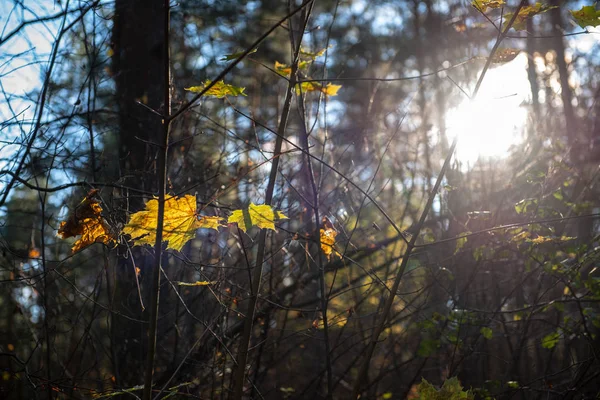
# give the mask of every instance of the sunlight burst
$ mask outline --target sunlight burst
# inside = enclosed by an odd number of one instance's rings
[[[477,99],[473,101],[467,99],[448,112],[446,119],[447,131],[450,138],[459,138],[455,157],[463,163],[472,166],[480,159],[501,159],[507,157],[511,146],[521,143],[523,139],[523,129],[526,123],[527,111],[521,104],[529,97],[529,84],[526,71],[527,59],[525,55],[521,54],[513,61],[505,65],[489,70],[484,80]]]

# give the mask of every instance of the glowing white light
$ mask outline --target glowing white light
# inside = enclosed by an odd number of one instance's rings
[[[480,158],[503,158],[507,156],[511,146],[522,142],[523,128],[526,122],[527,112],[522,104],[530,95],[530,91],[526,68],[527,60],[525,55],[521,54],[513,61],[503,66],[490,69],[486,75],[477,97],[474,101],[468,99],[449,111],[446,119],[447,131],[450,138],[458,137],[456,156],[461,162],[472,165]]]

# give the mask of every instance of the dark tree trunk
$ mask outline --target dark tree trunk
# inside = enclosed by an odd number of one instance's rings
[[[114,48],[113,71],[116,84],[116,102],[119,113],[119,164],[121,171],[122,183],[126,186],[147,191],[147,196],[156,191],[155,174],[155,160],[161,131],[155,115],[139,103],[159,112],[163,111],[165,64],[163,60],[165,40],[164,25],[164,5],[162,0],[116,0],[112,43]],[[146,355],[147,325],[114,315],[112,319],[111,339],[113,344],[114,367],[118,385],[129,386],[143,382],[143,367]],[[119,312],[139,320],[147,320],[148,316],[142,309],[138,296],[132,254],[141,275],[140,283],[143,295],[150,293],[151,257],[143,255],[141,251],[135,251],[126,258],[122,257],[118,263],[115,278],[114,308]],[[137,193],[121,193],[126,200],[121,204],[125,211],[134,212],[143,207],[144,198]]]

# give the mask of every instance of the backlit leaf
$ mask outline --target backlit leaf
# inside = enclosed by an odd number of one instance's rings
[[[325,95],[332,96],[337,96],[337,93],[341,87],[341,85],[334,85],[330,83],[324,86],[318,82],[303,82],[297,86],[297,94],[302,92],[306,93],[315,91],[324,93]]]
[[[468,240],[468,237],[459,237],[456,241],[455,251],[454,254],[456,255],[466,244]],[[472,233],[468,231],[462,233],[461,236],[464,235],[468,235]]]
[[[511,48],[501,48],[497,50],[492,59],[493,64],[494,63],[506,63],[511,61],[515,59],[520,52],[520,50]]]
[[[102,210],[99,201],[96,197],[98,190],[95,189],[90,191],[82,201],[69,216],[67,220],[61,222],[58,232],[58,236],[64,239],[71,237],[81,236],[72,246],[72,252],[76,252],[91,244],[98,242],[107,244],[115,240],[110,233],[110,229],[107,223],[101,215]]]
[[[314,61],[315,59],[324,55],[327,49],[325,48],[315,52],[312,52],[301,47],[300,52],[300,56],[302,56],[310,59]]]
[[[198,281],[190,283],[186,282],[181,282],[177,281],[179,282],[174,282],[179,286],[207,286],[212,285],[218,283],[217,281]]]
[[[541,340],[541,344],[543,348],[549,349],[553,349],[559,341],[560,339],[560,335],[558,332],[554,332],[547,335]]]
[[[218,217],[199,217],[196,208],[196,197],[191,195],[186,195],[180,198],[174,197],[170,197],[165,200],[165,208],[163,228],[163,241],[168,242],[167,250],[168,248],[180,251],[187,242],[195,237],[195,231],[199,228],[207,228],[217,230],[222,219]],[[154,245],[156,238],[156,232],[158,221],[158,200],[152,199],[147,202],[145,209],[134,214],[130,218],[129,222],[123,229],[123,233],[130,235],[137,245],[144,245],[142,244]]]
[[[337,232],[328,217],[324,216],[322,219],[322,226],[320,229],[320,241],[322,250],[329,260],[332,254],[334,254],[340,257],[342,256],[334,247],[335,243],[335,239],[337,235]]]
[[[245,232],[254,225],[260,228],[270,229],[276,231],[274,223],[276,220],[283,219],[287,219],[287,217],[282,213],[273,209],[271,206],[265,204],[261,205],[256,205],[251,203],[247,209],[239,210],[234,210],[228,219],[227,223],[236,223],[241,230]]]
[[[245,88],[243,87],[239,87],[227,84],[223,81],[219,81],[214,84],[203,96],[210,96],[218,98],[223,98],[227,96],[247,96],[244,92]],[[208,80],[202,85],[185,88],[185,90],[190,91],[196,93],[201,93],[212,81]]]
[[[237,59],[242,56],[245,52],[246,51],[242,51],[240,52],[233,53],[231,54],[227,54],[223,56],[224,57],[219,60],[221,61],[228,61]],[[249,55],[257,52],[257,49],[254,49],[250,51],[247,55]]]
[[[493,331],[491,328],[487,327],[482,327],[480,331],[484,338],[489,340],[490,339],[493,337]]]
[[[570,10],[570,12],[573,17],[578,25],[582,28],[589,26],[595,27],[600,25],[600,11],[596,10],[595,6],[584,6],[579,10]]]
[[[275,61],[274,68],[275,71],[280,75],[285,77],[289,77],[291,73],[292,69],[292,67],[285,64],[280,63],[277,61]],[[310,65],[310,61],[300,61],[298,64],[298,69],[301,70],[305,69]]]
[[[543,13],[557,7],[555,6],[550,6],[543,4],[539,2],[536,2],[535,5],[522,7],[519,12],[512,26],[516,31],[526,30],[527,19],[532,17],[538,14]],[[506,13],[504,16],[504,24],[503,26],[505,30],[512,17],[514,13]]]
[[[504,0],[473,0],[471,4],[471,5],[479,11],[483,13],[487,11],[488,7],[494,9],[499,8],[506,4]]]

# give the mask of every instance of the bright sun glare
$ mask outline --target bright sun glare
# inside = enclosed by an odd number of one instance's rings
[[[530,89],[526,70],[527,60],[526,55],[522,53],[510,63],[491,69],[487,72],[476,100],[472,101],[467,99],[454,108],[450,110],[446,118],[447,131],[450,138],[458,137],[456,156],[463,163],[473,166],[478,159],[501,159],[507,157],[510,146],[521,143],[523,139],[523,128],[526,122],[527,113],[522,104],[529,96]]]

